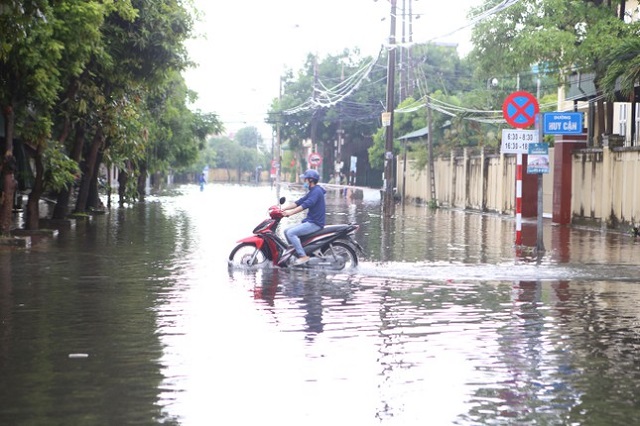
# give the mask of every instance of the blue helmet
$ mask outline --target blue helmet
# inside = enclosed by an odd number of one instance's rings
[[[304,174],[300,175],[300,178],[304,180],[305,179],[311,179],[315,181],[316,184],[318,182],[320,178],[319,174],[316,170],[312,169],[308,169]]]

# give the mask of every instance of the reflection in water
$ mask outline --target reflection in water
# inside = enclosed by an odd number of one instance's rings
[[[162,220],[150,221],[145,217],[146,208],[153,210],[154,206],[141,205],[116,215],[79,223],[75,231],[62,233],[60,238],[25,251],[2,251],[0,255],[2,294],[0,313],[2,319],[0,377],[0,424],[144,424],[165,418],[166,424],[174,424],[171,416],[164,416],[157,402],[162,378],[157,362],[162,351],[155,333],[155,316],[153,312],[156,295],[162,284],[154,278],[165,273],[153,266],[153,258],[168,258],[173,235],[172,227],[164,227]],[[152,247],[147,244],[151,237],[159,243]],[[155,251],[155,256],[149,256],[150,251]]]
[[[7,253],[3,256],[0,256],[0,345],[0,369],[7,368],[8,364],[9,351],[13,328],[13,313],[12,284],[11,275],[12,271],[11,264],[11,253]]]
[[[465,425],[488,424],[635,424],[640,420],[639,325],[640,280],[637,271],[639,242],[626,236],[565,227],[545,227],[547,253],[540,259],[517,254],[513,246],[514,226],[511,218],[408,206],[387,220],[380,213],[379,194],[353,198],[328,193],[328,223],[360,222],[358,239],[367,253],[357,269],[334,273],[273,268],[229,269],[225,261],[230,249],[264,217],[275,196],[269,188],[211,184],[201,193],[195,185],[174,196],[150,197],[147,203],[90,220],[26,251],[0,250],[0,424],[308,424]],[[283,194],[293,200],[298,194],[292,188]],[[86,358],[70,358],[68,354],[87,354]],[[227,210],[221,201],[234,200]]]

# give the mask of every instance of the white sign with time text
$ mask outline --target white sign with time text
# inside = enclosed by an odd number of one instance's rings
[[[506,154],[510,153],[521,154],[528,154],[529,143],[538,143],[538,130],[507,129],[503,129],[502,132],[501,153]]]

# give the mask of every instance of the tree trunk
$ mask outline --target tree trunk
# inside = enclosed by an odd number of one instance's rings
[[[86,212],[88,205],[88,200],[90,183],[94,176],[94,172],[97,166],[98,154],[104,142],[104,137],[101,129],[97,129],[88,155],[85,160],[86,169],[81,181],[81,183],[76,204],[75,212]]]
[[[99,166],[102,162],[103,156],[102,150],[98,155],[95,168],[90,180],[88,200],[88,208],[93,209],[104,209],[104,206],[101,201],[99,197],[98,180],[99,170]]]
[[[126,196],[126,187],[128,180],[128,170],[121,169],[123,170],[119,170],[118,177],[118,190],[119,200],[118,202],[120,207],[124,207]]]
[[[29,230],[35,230],[39,229],[39,201],[43,192],[44,168],[42,158],[44,148],[42,144],[39,144],[34,156],[36,172],[34,185],[29,195],[26,210],[26,218],[25,227]]]
[[[599,90],[598,95],[598,99],[596,105],[597,105],[598,133],[596,136],[597,143],[595,144],[601,148],[603,141],[603,136],[606,132],[605,127],[605,118],[606,114],[605,109],[605,103],[601,92]]]
[[[3,181],[3,189],[0,207],[0,236],[8,236],[10,232],[12,220],[12,213],[16,184],[15,176],[16,162],[13,152],[14,113],[12,107],[9,106],[4,109],[5,129],[5,141],[4,154],[0,168]]]
[[[140,173],[138,177],[137,186],[137,190],[138,196],[140,201],[144,201],[146,194],[146,187],[147,171],[147,167],[145,163],[143,163],[140,168]]]
[[[75,78],[69,85],[65,94],[60,99],[60,103],[57,108],[60,108],[64,104],[70,103],[75,98],[80,87],[80,78],[86,78],[89,73],[88,69],[85,69],[80,77]],[[69,113],[64,114],[64,119],[62,129],[60,134],[58,137],[58,143],[64,144],[67,138],[73,129],[73,127]]]
[[[607,135],[611,135],[613,134],[614,114],[614,108],[613,101],[608,101],[606,105],[607,105],[606,110],[606,124],[605,126]]]
[[[58,194],[57,201],[52,217],[55,219],[65,219],[68,213],[70,196],[72,188],[67,189],[63,190]],[[76,128],[73,148],[71,154],[71,159],[77,162],[79,165],[84,145],[85,137],[85,127],[81,125]]]

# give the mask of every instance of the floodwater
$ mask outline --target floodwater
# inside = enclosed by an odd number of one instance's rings
[[[334,191],[327,193],[328,223],[359,222],[358,239],[366,252],[357,268],[339,273],[266,268],[229,270],[226,259],[236,240],[249,235],[275,201],[275,190],[267,187],[208,184],[202,193],[196,185],[182,187],[173,193],[149,198],[145,203],[96,217],[52,238],[43,237],[27,250],[0,248],[0,424],[5,425],[479,425],[640,425],[640,239],[625,235],[545,224],[543,257],[514,247],[514,223],[512,218],[414,206],[398,207],[395,218],[382,219],[378,191],[368,190],[354,199]],[[524,240],[535,246],[535,224],[525,223]],[[301,194],[288,188],[281,194],[293,199]]]

